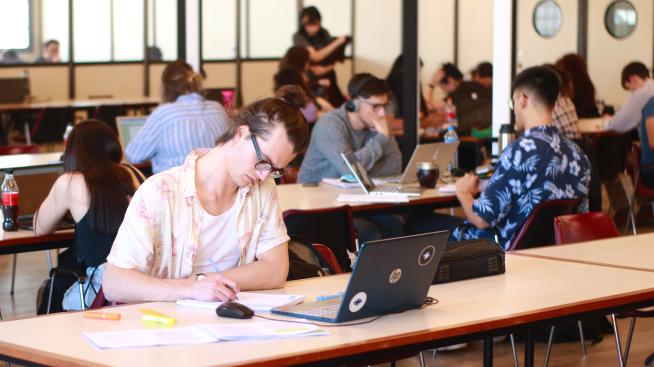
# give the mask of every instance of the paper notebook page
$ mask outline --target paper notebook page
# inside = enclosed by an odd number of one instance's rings
[[[298,304],[304,301],[304,296],[300,295],[280,295],[259,293],[247,292],[240,292],[237,294],[238,300],[236,301],[256,311],[269,311],[273,308],[278,307]],[[221,302],[215,302],[201,301],[186,299],[176,301],[178,306],[182,306],[215,309],[223,303]]]
[[[208,333],[203,329],[193,326],[188,327],[165,329],[139,329],[120,331],[82,333],[82,335],[93,344],[102,349],[128,348],[137,347],[157,346],[191,344],[199,344],[216,342],[218,341],[212,334]]]
[[[264,321],[257,321],[253,322],[245,322],[226,324],[208,324],[200,326],[203,328],[215,338],[221,340],[244,340],[259,339],[282,338],[329,335],[328,331],[321,329],[315,325],[294,323],[290,322]]]

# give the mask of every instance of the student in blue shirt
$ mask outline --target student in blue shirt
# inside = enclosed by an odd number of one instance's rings
[[[217,139],[229,128],[229,118],[221,105],[216,102],[207,100],[201,95],[202,87],[202,77],[193,71],[190,65],[182,60],[178,60],[166,66],[162,75],[162,99],[164,103],[154,110],[139,133],[130,143],[125,150],[125,154],[128,160],[133,163],[140,163],[147,160],[151,161],[153,173],[157,173],[182,164],[189,153],[198,148],[213,148]]]
[[[588,211],[588,195],[590,176],[590,164],[588,159],[577,145],[560,134],[557,128],[552,125],[551,112],[558,97],[560,80],[555,72],[545,67],[532,67],[517,75],[513,82],[513,92],[511,104],[516,120],[516,128],[524,131],[523,135],[510,144],[502,153],[494,173],[484,190],[477,199],[473,198],[478,191],[478,177],[468,173],[456,183],[456,195],[467,218],[466,223],[456,228],[452,234],[453,239],[460,240],[484,237],[493,239],[495,229],[499,235],[500,245],[507,249],[515,235],[519,231],[538,204],[548,200],[576,198],[582,200],[578,210],[582,212]]]

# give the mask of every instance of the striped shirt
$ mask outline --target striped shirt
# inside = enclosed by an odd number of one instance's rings
[[[221,105],[216,102],[206,100],[200,95],[196,93],[179,96],[174,103],[163,104],[156,108],[148,118],[145,124],[134,139],[130,142],[125,151],[126,158],[132,163],[139,163],[147,160],[151,161],[153,173],[157,173],[182,164],[190,152],[198,148],[211,148],[215,146],[215,142],[227,129],[230,123],[229,118]]]

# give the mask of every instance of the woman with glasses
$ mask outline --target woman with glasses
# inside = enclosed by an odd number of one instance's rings
[[[284,167],[308,146],[307,124],[300,110],[306,98],[300,87],[288,86],[280,89],[276,97],[256,101],[240,110],[226,133],[218,139],[214,148],[193,151],[182,165],[149,178],[134,195],[107,260],[103,289],[108,300],[123,302],[154,301],[169,301],[186,298],[201,300],[234,300],[238,291],[276,288],[284,286],[288,270],[288,238],[279,206],[273,177],[281,177]]]

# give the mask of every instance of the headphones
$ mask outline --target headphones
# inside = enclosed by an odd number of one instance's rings
[[[376,77],[369,73],[361,73],[359,79],[355,81],[355,82],[348,86],[348,93],[350,97],[345,106],[346,111],[351,112],[357,112],[359,106],[356,99],[359,95],[361,89],[367,84],[372,81],[376,79]]]

